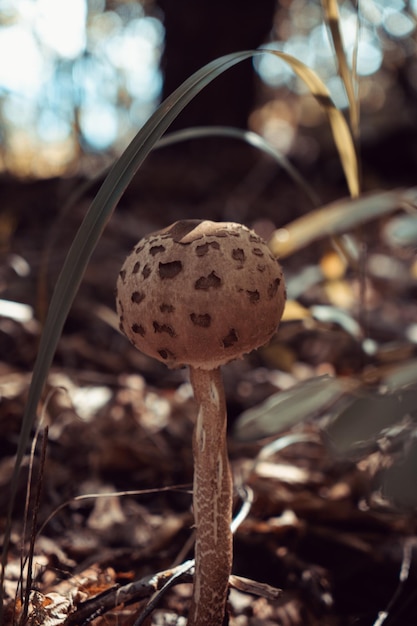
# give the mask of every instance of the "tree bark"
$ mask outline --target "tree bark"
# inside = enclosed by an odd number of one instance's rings
[[[225,54],[248,49],[255,49],[265,41],[272,27],[276,0],[264,0],[258,3],[253,0],[156,0],[163,11],[166,34],[165,49],[162,64],[164,75],[163,97],[167,96],[194,72],[207,63]],[[253,107],[255,95],[255,85],[253,69],[250,61],[244,61],[228,71],[203,90],[187,107],[174,124],[176,128],[200,125],[229,125],[246,128],[249,114]]]

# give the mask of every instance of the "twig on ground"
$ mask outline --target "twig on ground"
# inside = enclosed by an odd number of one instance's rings
[[[152,612],[160,601],[163,595],[175,584],[187,582],[192,582],[195,561],[192,559],[170,569],[146,577],[118,588],[109,589],[95,597],[81,603],[75,612],[71,613],[65,621],[65,626],[84,626],[101,615],[123,604],[127,605],[149,597],[149,602],[136,620],[134,626],[140,626],[143,622]],[[276,599],[281,594],[281,590],[273,588],[268,585],[232,575],[229,578],[229,585],[241,591],[264,597],[268,599]],[[250,512],[253,499],[253,492],[248,486],[238,488],[242,502],[242,506],[232,523],[232,532],[234,533]]]

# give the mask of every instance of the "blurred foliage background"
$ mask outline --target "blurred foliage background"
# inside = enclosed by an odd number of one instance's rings
[[[191,0],[72,0],[0,0],[0,170],[19,177],[43,178],[60,175],[85,174],[119,155],[162,98],[205,63],[223,54],[243,49],[267,46],[292,54],[317,72],[326,83],[336,103],[343,108],[347,107],[346,93],[337,72],[335,57],[319,0],[267,0],[257,4],[253,0],[195,3]],[[414,102],[417,88],[416,37],[417,0],[362,0],[358,8],[354,1],[339,2],[343,38],[346,51],[360,78],[358,90],[362,116],[361,135],[364,142],[378,142],[389,133],[415,132],[417,122]],[[178,123],[182,125],[225,123],[241,127],[247,124],[285,153],[307,164],[314,163],[323,147],[321,134],[326,121],[318,104],[282,62],[268,55],[254,61],[255,73],[249,63],[229,72],[192,103]]]
[[[160,12],[153,10],[152,3],[94,0],[6,0],[1,3],[0,54],[8,63],[2,62],[0,70],[1,131],[1,168],[20,176],[46,177],[74,172],[78,168],[80,157],[84,167],[88,167],[89,159],[99,153],[118,154],[154,109],[160,97],[162,80],[159,64],[164,40],[164,30]]]

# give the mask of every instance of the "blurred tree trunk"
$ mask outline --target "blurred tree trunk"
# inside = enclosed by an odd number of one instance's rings
[[[156,0],[164,13],[164,22],[166,30],[166,41],[163,59],[164,82],[163,97],[168,95],[195,71],[210,61],[227,53],[256,48],[266,40],[273,24],[276,0],[263,0],[259,2],[251,0]],[[175,124],[176,128],[198,125],[209,125],[224,124],[246,128],[248,116],[254,103],[255,83],[251,61],[245,61],[228,71],[203,90],[184,111]]]

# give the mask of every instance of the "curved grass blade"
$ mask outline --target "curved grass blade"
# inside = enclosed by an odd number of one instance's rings
[[[358,137],[359,127],[359,109],[356,91],[354,86],[353,73],[350,68],[345,53],[342,36],[340,28],[340,14],[337,0],[322,0],[322,4],[332,39],[338,65],[338,71],[344,85],[349,104],[350,122],[354,137]]]
[[[388,214],[402,207],[411,207],[416,208],[417,202],[417,188],[412,188],[408,190],[396,190],[388,192],[374,193],[353,199],[349,198],[329,204],[295,220],[285,227],[274,232],[269,242],[269,246],[274,254],[281,258],[291,255],[300,249],[321,238],[336,235],[350,231],[359,225]]]
[[[173,132],[160,139],[155,146],[154,149],[162,148],[176,143],[193,139],[198,139],[217,136],[222,137],[228,137],[243,141],[267,154],[279,164],[305,193],[315,208],[319,203],[319,199],[317,194],[307,181],[291,163],[283,153],[275,148],[261,136],[254,132],[233,127],[225,126],[203,126],[201,127],[194,127]]]
[[[307,66],[294,57],[285,53],[274,50],[264,50],[278,57],[289,64],[296,75],[301,78],[317,101],[322,105],[328,117],[329,122],[344,172],[351,197],[358,196],[360,188],[359,169],[357,156],[351,132],[347,123],[342,113],[335,105],[332,99],[329,91],[317,74]]]
[[[28,443],[37,408],[64,324],[90,258],[111,214],[134,175],[153,147],[180,112],[202,89],[223,72],[244,60],[263,54],[274,54],[282,58],[305,83],[315,97],[324,107],[327,112],[349,187],[355,187],[355,159],[352,141],[347,125],[341,113],[336,108],[327,89],[317,75],[305,65],[290,55],[271,50],[244,51],[229,54],[211,62],[192,75],[162,103],[141,129],[111,169],[91,205],[75,237],[65,261],[54,290],[40,342],[22,423],[11,486],[7,523],[3,548],[0,594],[3,590],[5,566],[7,557],[12,515],[21,463]],[[0,603],[0,619],[1,623],[2,602]]]

